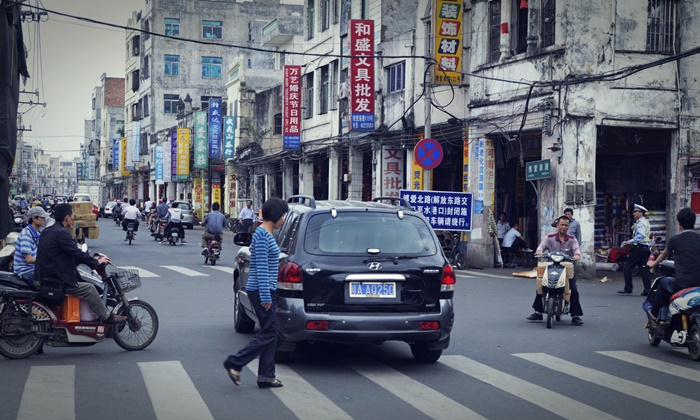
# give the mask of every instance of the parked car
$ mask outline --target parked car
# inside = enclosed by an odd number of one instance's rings
[[[117,205],[116,201],[109,201],[106,205],[104,211],[104,217],[106,217],[111,218],[113,215],[113,210],[116,205]]]
[[[174,201],[172,204],[173,207],[177,207],[182,209],[182,223],[184,228],[193,229],[195,222],[195,213],[192,206],[193,205],[186,201]]]
[[[276,358],[278,362],[287,360],[300,342],[366,342],[403,341],[409,344],[414,358],[422,362],[436,362],[448,346],[454,321],[453,296],[456,277],[435,233],[423,215],[413,210],[407,200],[396,198],[379,198],[372,202],[346,201],[317,201],[311,196],[294,196],[289,198],[289,210],[280,229],[273,234],[281,250],[276,296],[278,309],[278,336]],[[250,261],[250,233],[238,233],[233,240],[242,247],[237,255],[233,276],[234,314],[234,328],[240,333],[251,333],[257,320],[246,291]],[[396,205],[380,203],[388,200]]]
[[[71,197],[70,201],[75,202],[87,202],[92,201],[90,196],[89,194],[85,194],[77,193],[79,194],[75,194]]]

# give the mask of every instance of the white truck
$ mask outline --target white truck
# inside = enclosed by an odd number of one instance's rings
[[[92,201],[99,209],[101,215],[105,205],[102,201],[102,191],[103,187],[101,182],[97,181],[78,181],[78,185],[77,194],[89,194]]]

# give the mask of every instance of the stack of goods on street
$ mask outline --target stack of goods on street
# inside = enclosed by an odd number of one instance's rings
[[[72,237],[77,240],[90,239],[95,239],[99,237],[99,228],[97,225],[96,216],[92,211],[92,203],[88,201],[82,201],[78,202],[71,202],[70,205],[72,206],[74,215],[74,228],[71,232]]]

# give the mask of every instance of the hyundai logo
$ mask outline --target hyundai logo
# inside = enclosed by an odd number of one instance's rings
[[[382,268],[382,264],[379,262],[372,262],[366,265],[371,270],[379,270]]]

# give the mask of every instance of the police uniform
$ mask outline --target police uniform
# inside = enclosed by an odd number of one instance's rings
[[[651,275],[646,264],[649,258],[650,252],[650,223],[644,216],[648,209],[635,203],[633,213],[637,212],[641,212],[642,216],[637,219],[632,228],[632,238],[625,243],[632,247],[623,268],[625,283],[624,289],[618,291],[619,294],[631,294],[633,290],[633,272],[635,267],[639,267],[639,272],[642,276],[644,289],[641,295],[645,296],[648,294],[651,284]]]

